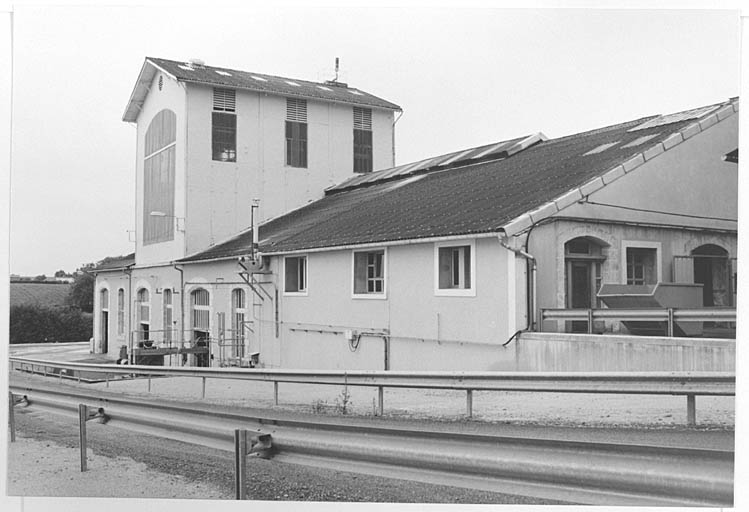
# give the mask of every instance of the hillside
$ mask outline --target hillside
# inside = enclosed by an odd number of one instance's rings
[[[9,302],[10,306],[21,305],[38,305],[47,307],[64,306],[66,298],[70,290],[71,285],[66,283],[30,282],[10,282],[10,295]]]

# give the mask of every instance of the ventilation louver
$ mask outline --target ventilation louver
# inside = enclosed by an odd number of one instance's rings
[[[213,109],[216,111],[234,112],[236,108],[236,91],[229,89],[214,88],[213,103]]]

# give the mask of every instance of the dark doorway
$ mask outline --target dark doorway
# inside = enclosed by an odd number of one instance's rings
[[[584,237],[580,237],[569,241],[565,245],[565,256],[566,308],[587,309],[599,307],[599,301],[596,295],[601,284],[601,265],[605,258],[602,252],[602,244]],[[589,327],[587,321],[570,321],[567,330],[573,332],[588,332]]]
[[[106,354],[108,351],[108,334],[109,330],[108,319],[108,311],[101,311],[101,328],[100,335],[102,342],[102,353]]]
[[[708,244],[699,247],[691,252],[694,259],[694,282],[703,284],[703,306],[708,307],[722,306],[726,307],[732,305],[732,298],[730,276],[730,263],[727,251],[716,245]]]

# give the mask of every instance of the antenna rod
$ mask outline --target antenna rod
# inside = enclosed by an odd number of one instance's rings
[[[339,72],[339,57],[336,57],[335,60],[335,77],[334,81],[338,82]]]

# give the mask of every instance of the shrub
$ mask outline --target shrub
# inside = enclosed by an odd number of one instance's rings
[[[93,316],[76,308],[60,307],[47,307],[36,305],[15,305],[10,307],[9,315],[10,325],[10,344],[79,341],[85,341],[91,339],[93,327]]]

